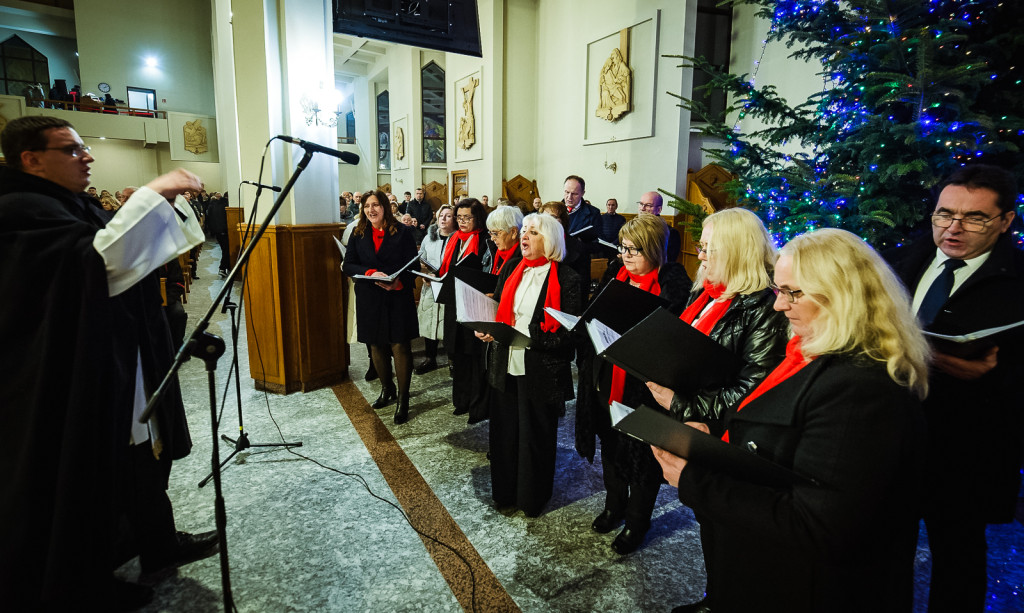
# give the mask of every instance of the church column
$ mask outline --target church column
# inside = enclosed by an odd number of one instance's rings
[[[338,159],[321,154],[315,154],[253,253],[245,298],[250,370],[257,387],[284,393],[333,385],[348,376],[339,255],[331,237],[340,235],[338,199]],[[305,150],[276,140],[267,151],[262,178],[260,172],[265,145],[274,135],[283,134],[337,148],[337,131],[328,122],[335,118],[331,101],[334,92],[333,37],[329,3],[324,0],[234,0],[231,4],[235,104],[238,130],[238,156],[241,179],[282,186],[289,180]],[[265,190],[257,207],[257,226],[270,208],[277,194]],[[254,188],[244,188],[241,205],[247,218],[253,208]]]

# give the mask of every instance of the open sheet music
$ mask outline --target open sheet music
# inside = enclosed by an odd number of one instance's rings
[[[504,323],[495,321],[498,307],[497,302],[458,278],[455,278],[456,320],[461,324],[477,332],[491,335],[498,342],[514,347],[528,347],[531,341],[530,337],[511,326]]]
[[[992,348],[1007,340],[1004,333],[1024,325],[1024,321],[1020,321],[1010,324],[981,330],[961,335],[945,335],[927,331],[922,332],[932,345],[940,352],[966,359],[978,358]]]
[[[419,261],[419,257],[418,253],[415,257],[397,271],[384,277],[371,275],[351,275],[351,278],[356,279],[362,279],[376,281],[385,283],[389,283],[395,280],[400,274],[406,270],[415,262]]]

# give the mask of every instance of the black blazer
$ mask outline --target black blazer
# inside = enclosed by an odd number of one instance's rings
[[[1022,413],[1016,389],[1024,378],[1024,332],[1019,332],[999,346],[997,367],[976,381],[964,381],[936,371],[931,372],[929,395],[924,404],[929,430],[931,491],[944,498],[935,504],[963,503],[963,511],[987,522],[1008,522],[1013,520],[1020,483]],[[959,334],[1024,320],[1024,252],[1014,247],[1008,237],[1003,237],[995,245],[987,261],[951,295],[928,329],[938,333]],[[930,240],[924,239],[911,246],[885,253],[912,296],[923,273],[934,257],[936,248]]]
[[[574,398],[570,363],[574,354],[572,334],[561,325],[555,332],[542,332],[540,325],[544,319],[544,300],[548,285],[546,281],[540,293],[529,328],[532,343],[525,353],[525,375],[530,382],[531,399],[537,402],[562,402]],[[559,264],[557,274],[560,287],[561,311],[578,315],[581,311],[578,278],[575,272],[567,266]],[[498,342],[488,343],[487,374],[490,385],[500,392],[504,392],[508,360],[508,347]],[[500,302],[505,283],[515,268],[505,266],[499,276],[494,298]]]
[[[482,355],[484,351],[484,343],[476,338],[472,330],[457,323],[457,315],[455,303],[446,306],[444,314],[444,341],[446,353],[450,358],[458,354]],[[478,270],[483,270],[483,256],[486,251],[486,231],[480,231],[478,254],[467,254],[460,261],[457,256],[462,248],[461,242],[455,246],[452,256],[453,261],[448,269],[453,272],[455,266],[472,268]]]
[[[890,378],[883,363],[845,355],[826,355],[818,358],[737,412],[735,407],[728,412],[726,422],[731,443],[753,451],[767,459],[818,481],[821,486],[772,487],[755,484],[717,471],[712,467],[691,461],[681,473],[679,499],[712,523],[712,547],[704,553],[714,585],[715,611],[909,611],[911,607],[919,496],[924,447],[923,420],[917,398]]]
[[[415,276],[407,270],[398,276],[403,289],[391,291],[385,290],[369,280],[355,280],[357,338],[360,343],[381,344],[401,343],[419,336],[413,291]],[[406,226],[398,224],[396,234],[386,232],[380,250],[375,250],[371,229],[369,225],[362,236],[351,235],[342,269],[347,275],[366,274],[369,269],[391,274],[416,256],[417,250],[412,234]]]

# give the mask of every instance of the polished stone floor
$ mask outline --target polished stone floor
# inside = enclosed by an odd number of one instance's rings
[[[252,447],[237,454],[225,467],[221,478],[226,511],[230,589],[238,611],[665,611],[700,597],[705,579],[697,530],[691,511],[679,503],[674,490],[663,486],[645,547],[630,556],[618,556],[608,547],[616,532],[599,536],[589,526],[604,502],[600,463],[589,464],[573,451],[572,403],[560,425],[555,496],[539,518],[493,508],[490,499],[486,422],[470,426],[451,412],[449,379],[445,367],[413,380],[411,421],[395,427],[389,410],[373,411],[366,402],[376,398],[380,387],[361,378],[368,365],[364,349],[354,346],[350,371],[353,380],[331,389],[286,396],[268,395],[253,389],[244,334],[240,341],[242,423],[251,443],[302,442],[299,448]],[[179,529],[196,532],[214,528],[214,485],[196,486],[211,470],[212,427],[206,374],[202,362],[187,362],[180,375],[194,444],[192,455],[175,463],[170,490]],[[155,585],[156,599],[145,611],[222,611],[224,581],[218,556],[182,567]],[[990,611],[1024,611],[1024,526],[1015,523],[990,528]],[[217,435],[237,436],[240,424],[233,382],[228,380],[231,332],[228,317],[218,312],[209,330],[229,341],[229,351],[216,366],[217,403],[226,400]],[[222,285],[217,276],[218,247],[207,242],[187,306],[191,329]],[[930,560],[924,537],[917,558],[916,611],[924,611]],[[135,578],[139,566],[135,560],[118,570],[122,577]],[[220,440],[220,458],[226,458],[233,448]]]

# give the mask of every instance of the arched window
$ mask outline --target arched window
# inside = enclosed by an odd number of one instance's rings
[[[50,87],[47,57],[37,51],[15,34],[0,44],[0,65],[2,69],[0,93],[12,95],[24,95],[26,87],[38,83],[43,86],[44,93],[48,95]]]
[[[390,170],[391,166],[390,162],[391,158],[390,126],[389,111],[389,93],[386,89],[376,97],[377,109],[376,115],[377,129],[378,155],[378,170]]]
[[[445,71],[434,62],[430,62],[421,71],[422,94],[423,136],[423,163],[446,163],[445,124]]]

